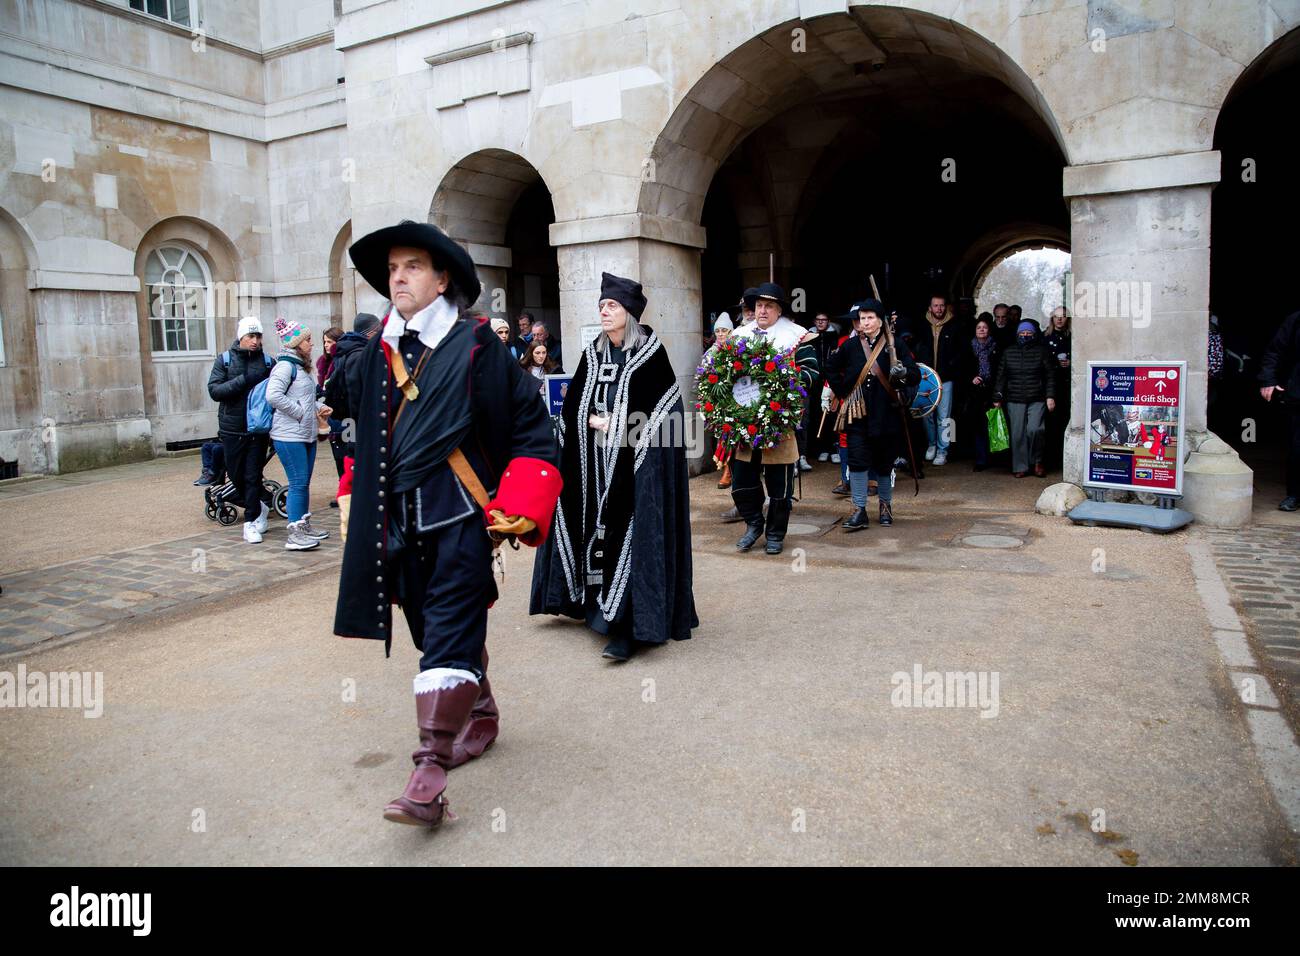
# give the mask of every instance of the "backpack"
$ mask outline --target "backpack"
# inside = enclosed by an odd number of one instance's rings
[[[266,390],[269,380],[269,376],[256,385],[248,394],[246,408],[246,431],[252,434],[265,434],[271,432],[274,410],[266,398]],[[230,362],[230,354],[227,350],[222,356],[224,365],[228,367]],[[291,386],[296,376],[296,363],[291,363]],[[263,352],[264,359],[268,367],[273,366],[275,362]]]

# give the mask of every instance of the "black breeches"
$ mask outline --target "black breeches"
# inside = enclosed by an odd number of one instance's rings
[[[397,594],[415,645],[422,653],[419,669],[452,668],[470,671],[482,678],[482,662],[486,633],[488,607],[498,596],[491,566],[493,546],[481,519],[477,514],[409,540],[395,557]]]
[[[734,455],[731,460],[733,485],[733,498],[737,493],[762,492],[773,501],[792,499],[794,487],[794,464],[762,464],[762,450],[754,450],[752,460],[746,461]],[[760,507],[763,500],[759,497]]]

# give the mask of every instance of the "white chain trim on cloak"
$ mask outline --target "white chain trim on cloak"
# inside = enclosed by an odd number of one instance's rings
[[[679,384],[675,382],[660,400],[638,438],[634,468],[634,472],[640,468],[645,459],[650,447],[658,445],[656,439],[665,419],[681,395]]]
[[[635,516],[629,521],[618,563],[613,575],[605,581],[606,598],[601,599],[598,594],[598,604],[605,619],[612,623],[623,597],[630,575],[630,558]]]
[[[632,373],[645,364],[662,345],[656,334],[651,333],[642,347],[626,361],[612,405],[608,410],[613,434],[608,433],[597,464],[606,478],[604,491],[597,505],[596,518],[598,525],[603,515],[612,477],[626,432],[626,403]],[[565,526],[563,506],[557,504],[557,542],[570,599],[581,604],[583,587],[590,564],[590,552],[596,538],[586,543],[580,568]],[[596,596],[598,605],[607,619],[611,619],[621,601],[630,571],[630,544],[634,520],[630,520],[622,545],[619,563],[612,577],[606,578],[604,590],[607,597]],[[577,413],[579,423],[589,418],[599,362],[593,341],[583,350],[587,366],[587,375]],[[587,468],[587,441],[579,440],[578,444],[581,484],[581,501],[585,504],[588,495]],[[634,474],[641,461],[634,459]],[[673,388],[679,390],[675,382]]]
[[[577,569],[572,544],[568,536],[563,505],[557,502],[557,508],[554,522],[556,535],[557,549],[560,559],[570,600],[576,603],[581,603],[581,594],[577,584]]]
[[[590,413],[590,405],[596,382],[596,359],[594,343],[589,343],[584,350],[584,359],[586,363],[586,376],[576,415],[579,433],[577,443],[579,455],[579,469],[581,484],[580,501],[584,508],[583,520],[585,520],[585,504],[587,497],[587,445],[582,427]],[[555,520],[557,542],[570,599],[575,603],[582,604],[582,582],[585,578],[585,570],[579,568],[572,542],[567,532],[567,524],[562,503],[558,502]]]
[[[662,347],[657,335],[652,333],[639,351],[626,362],[611,414],[611,421],[617,423],[614,439],[606,442],[604,460],[605,471],[604,492],[598,505],[597,522],[601,522],[616,466],[619,452],[624,450],[626,434],[626,405],[632,375]],[[607,621],[612,621],[621,603],[630,573],[630,560],[635,518],[633,513],[621,545],[618,564],[612,574],[605,577],[603,583],[603,596],[598,594],[597,603]],[[634,476],[638,464],[634,452]]]
[[[414,680],[414,693],[418,695],[443,690],[449,690],[467,682],[478,684],[478,678],[471,672],[463,669],[447,668],[433,668],[419,673]]]

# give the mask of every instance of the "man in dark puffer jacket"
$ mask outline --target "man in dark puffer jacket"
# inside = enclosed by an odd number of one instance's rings
[[[247,317],[240,320],[237,340],[227,352],[216,356],[207,385],[210,397],[218,403],[218,436],[223,444],[228,478],[234,483],[233,503],[245,507],[244,540],[250,543],[259,543],[265,530],[270,508],[263,501],[262,477],[269,446],[269,434],[248,434],[246,411],[248,395],[256,385],[268,377],[273,361],[262,352],[262,328],[257,318]]]
[[[1044,477],[1043,459],[1046,411],[1055,409],[1056,383],[1053,364],[1036,325],[1024,320],[1017,328],[1016,343],[1001,356],[993,398],[995,407],[1000,407],[1005,401],[1010,435],[1013,472],[1017,478],[1024,477],[1032,464],[1035,476]]]

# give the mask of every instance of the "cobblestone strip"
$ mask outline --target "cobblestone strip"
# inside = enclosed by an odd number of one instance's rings
[[[1205,531],[1217,566],[1241,615],[1258,654],[1276,679],[1289,711],[1294,716],[1300,713],[1300,531],[1272,526],[1254,526],[1241,531]]]
[[[83,559],[0,578],[0,654],[22,650],[52,639],[73,636],[105,625],[198,601],[215,595],[256,588],[339,564],[338,512],[322,510],[312,516],[314,526],[331,534],[318,548],[307,552],[284,551],[284,521],[273,520],[261,545],[246,544],[242,539],[242,524],[224,527],[214,524],[211,531],[163,543]]]
[[[1232,559],[1261,565],[1268,561],[1268,555],[1241,543],[1250,537],[1235,532],[1225,537],[1215,532],[1190,532],[1187,542],[1198,594],[1214,631],[1214,637],[1234,692],[1242,704],[1254,749],[1273,794],[1293,832],[1300,832],[1300,746],[1288,713],[1269,678],[1277,674],[1256,657],[1219,566],[1215,548],[1216,543],[1235,553]],[[1267,553],[1274,545],[1265,535],[1263,541],[1251,541]]]

